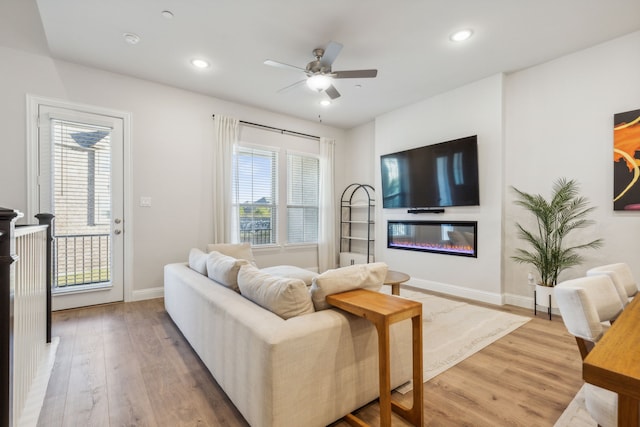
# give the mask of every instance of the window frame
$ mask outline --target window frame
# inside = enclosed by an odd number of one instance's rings
[[[281,167],[281,149],[277,147],[271,146],[239,142],[235,144],[233,149],[232,182],[232,206],[237,219],[234,229],[233,241],[237,242],[241,242],[240,209],[245,204],[236,200],[236,182],[234,178],[236,167],[236,153],[240,150],[253,150],[267,152],[272,154],[276,164],[272,169],[276,172],[272,180],[272,191],[273,203],[264,206],[269,206],[276,210],[274,214],[272,210],[271,221],[271,230],[272,242],[261,244],[255,244],[250,241],[252,248],[262,248],[275,247],[279,246],[279,236],[281,225],[281,215],[279,203],[280,197],[279,171]],[[250,203],[251,206],[255,206],[255,203]]]
[[[234,156],[236,151],[244,149],[270,151],[276,153],[276,175],[275,179],[276,185],[276,226],[275,243],[252,245],[252,248],[258,250],[278,247],[282,248],[297,247],[318,247],[317,237],[315,242],[288,242],[288,225],[287,210],[289,206],[287,198],[288,172],[288,155],[291,154],[318,159],[318,198],[317,202],[318,216],[319,221],[320,208],[319,203],[320,199],[319,188],[320,157],[319,153],[288,148],[285,144],[281,147],[270,144],[263,144],[241,140],[234,145]],[[239,210],[235,198],[234,193],[232,203],[234,212],[237,212],[238,218],[235,228],[233,237],[233,241],[240,242]],[[235,170],[236,164],[234,157],[233,169]],[[235,182],[233,182],[232,193],[235,189]]]

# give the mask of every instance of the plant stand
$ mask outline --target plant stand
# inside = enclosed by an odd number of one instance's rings
[[[548,295],[549,303],[547,309],[548,317],[549,315],[549,320],[552,320],[552,312],[551,314],[552,306],[552,301],[551,294]],[[537,316],[537,305],[538,307],[537,300],[537,291],[535,287],[534,288],[534,316]]]

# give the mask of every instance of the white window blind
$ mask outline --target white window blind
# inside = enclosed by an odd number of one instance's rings
[[[55,214],[55,262],[54,286],[58,288],[71,285],[104,282],[110,280],[110,268],[111,246],[110,238],[111,198],[111,128],[55,119],[51,119],[52,151],[53,191],[51,203]]]
[[[233,172],[233,199],[234,209],[238,209],[239,219],[238,241],[243,242],[248,242],[255,246],[273,244],[277,243],[277,169],[277,160],[278,152],[274,150],[236,146],[234,151]]]
[[[318,214],[319,192],[319,160],[313,157],[296,154],[287,154],[287,243],[318,243]]]

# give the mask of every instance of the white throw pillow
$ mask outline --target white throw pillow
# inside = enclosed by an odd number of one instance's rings
[[[207,268],[206,266],[207,254],[201,250],[196,248],[192,248],[189,253],[188,264],[190,268],[203,275],[207,275]]]
[[[262,268],[261,271],[270,274],[274,276],[288,278],[295,278],[304,281],[307,286],[311,286],[313,278],[317,277],[318,273],[298,267],[289,265],[279,265],[270,267]]]
[[[256,264],[252,251],[250,243],[246,242],[244,243],[240,243],[234,244],[230,243],[210,244],[207,245],[207,252],[217,251],[222,254],[238,259],[244,259],[246,260],[255,266]]]
[[[243,259],[238,259],[224,255],[216,251],[208,253],[206,264],[208,277],[222,285],[239,292],[237,280],[239,270],[242,265],[247,265],[249,262]]]
[[[249,264],[241,266],[238,276],[238,283],[240,292],[243,296],[264,308],[285,319],[306,314],[313,313],[314,309],[309,292],[303,280],[292,278],[276,277],[264,272]]]
[[[328,270],[314,278],[310,290],[313,303],[316,311],[327,309],[331,307],[326,301],[326,297],[332,294],[339,293],[359,288],[363,288],[375,291],[379,291],[384,281],[388,268],[387,264],[382,262],[365,264],[358,264],[336,269]]]

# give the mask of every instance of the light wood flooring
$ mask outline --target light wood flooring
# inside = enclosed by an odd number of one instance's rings
[[[53,336],[61,337],[56,360],[38,425],[43,427],[76,426],[247,426],[246,422],[209,373],[165,312],[162,299],[128,303],[119,303],[53,313]],[[581,386],[581,361],[574,339],[566,331],[560,317],[554,316],[550,322],[545,314],[538,313],[538,317],[501,339],[424,384],[425,426],[491,426],[552,426]],[[356,414],[373,425],[379,425],[378,404],[374,402],[358,410]],[[502,310],[533,317],[531,310],[505,306]],[[393,398],[406,404],[411,405],[411,392],[403,396],[396,393]],[[403,420],[394,416],[393,426],[407,426]],[[332,427],[348,426],[344,421],[337,421]]]

